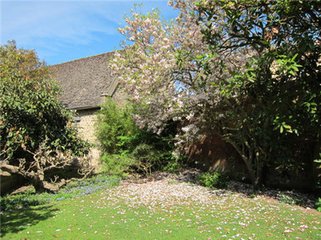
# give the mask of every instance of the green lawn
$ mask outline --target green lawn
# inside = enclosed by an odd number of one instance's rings
[[[153,206],[129,204],[130,199],[124,199],[113,194],[112,190],[107,190],[103,188],[98,188],[94,191],[88,191],[91,185],[87,185],[87,190],[82,189],[77,196],[74,191],[69,195],[65,192],[49,200],[43,201],[48,195],[30,198],[21,204],[16,203],[16,209],[4,211],[1,215],[1,223],[2,239],[73,239],[113,239],[228,239],[321,239],[321,214],[313,210],[306,210],[300,207],[277,202],[277,201],[261,197],[250,198],[246,197],[240,197],[237,193],[221,196],[214,196],[212,204],[203,204],[192,201],[166,205],[156,202]],[[115,184],[107,184],[108,189]],[[29,206],[27,201],[36,206]]]

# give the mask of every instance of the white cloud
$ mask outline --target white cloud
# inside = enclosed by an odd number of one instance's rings
[[[91,4],[87,4],[83,2],[43,2],[39,1],[33,2],[3,2],[2,9],[2,35],[5,41],[12,38],[25,43],[32,41],[37,38],[57,38],[67,42],[80,43],[85,43],[91,40],[93,31],[103,32],[107,34],[116,34],[117,30],[114,24],[118,20],[100,15],[101,13],[97,7]],[[104,12],[108,15],[108,10]]]
[[[117,30],[119,26],[124,24],[123,19],[124,15],[129,13],[134,3],[143,3],[145,10],[157,7],[164,10],[164,14],[168,16],[172,16],[174,12],[169,12],[166,6],[166,0],[150,1],[151,0],[130,1],[126,0],[114,1],[105,0],[103,1],[73,0],[57,0],[53,1],[37,0],[16,0],[10,1],[6,0],[2,1],[1,2],[1,37],[0,42],[3,44],[12,39],[16,40],[19,46],[26,48],[32,48],[42,53],[44,57],[60,53],[68,48],[77,47],[91,47],[104,38],[121,38]],[[115,46],[120,43],[105,43]]]

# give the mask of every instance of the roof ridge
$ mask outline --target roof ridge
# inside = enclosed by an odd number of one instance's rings
[[[80,58],[72,60],[69,61],[56,64],[50,65],[47,67],[51,67],[61,65],[68,63],[79,61],[86,59],[92,58],[104,55],[111,55],[115,53],[115,52],[119,50],[115,50],[113,51],[107,52],[94,55]]]

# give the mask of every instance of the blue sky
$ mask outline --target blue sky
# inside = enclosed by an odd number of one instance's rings
[[[1,0],[0,10],[1,24],[0,28],[1,44],[5,44],[9,40],[16,40],[18,47],[29,49],[34,49],[38,54],[39,58],[46,61],[48,65],[64,62],[79,58],[85,57],[119,49],[123,37],[118,33],[117,29],[125,24],[123,19],[125,15],[129,15],[135,3],[140,4],[144,4],[140,8],[140,12],[146,12],[156,8],[160,10],[162,16],[166,19],[174,18],[178,13],[167,5],[167,0],[157,0],[153,1],[149,0],[117,0],[119,1],[103,0],[94,1],[86,0],[55,0],[51,1],[47,0]]]

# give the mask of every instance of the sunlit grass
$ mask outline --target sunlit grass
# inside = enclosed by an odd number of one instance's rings
[[[137,205],[128,204],[128,199],[125,201],[106,189],[101,189],[92,193],[86,194],[78,194],[71,198],[52,201],[29,208],[23,207],[19,209],[4,212],[1,217],[2,223],[2,239],[284,239],[321,239],[321,214],[313,210],[309,210],[258,196],[251,198],[232,193],[224,196],[214,196],[211,204],[202,204],[194,201],[167,205]]]

